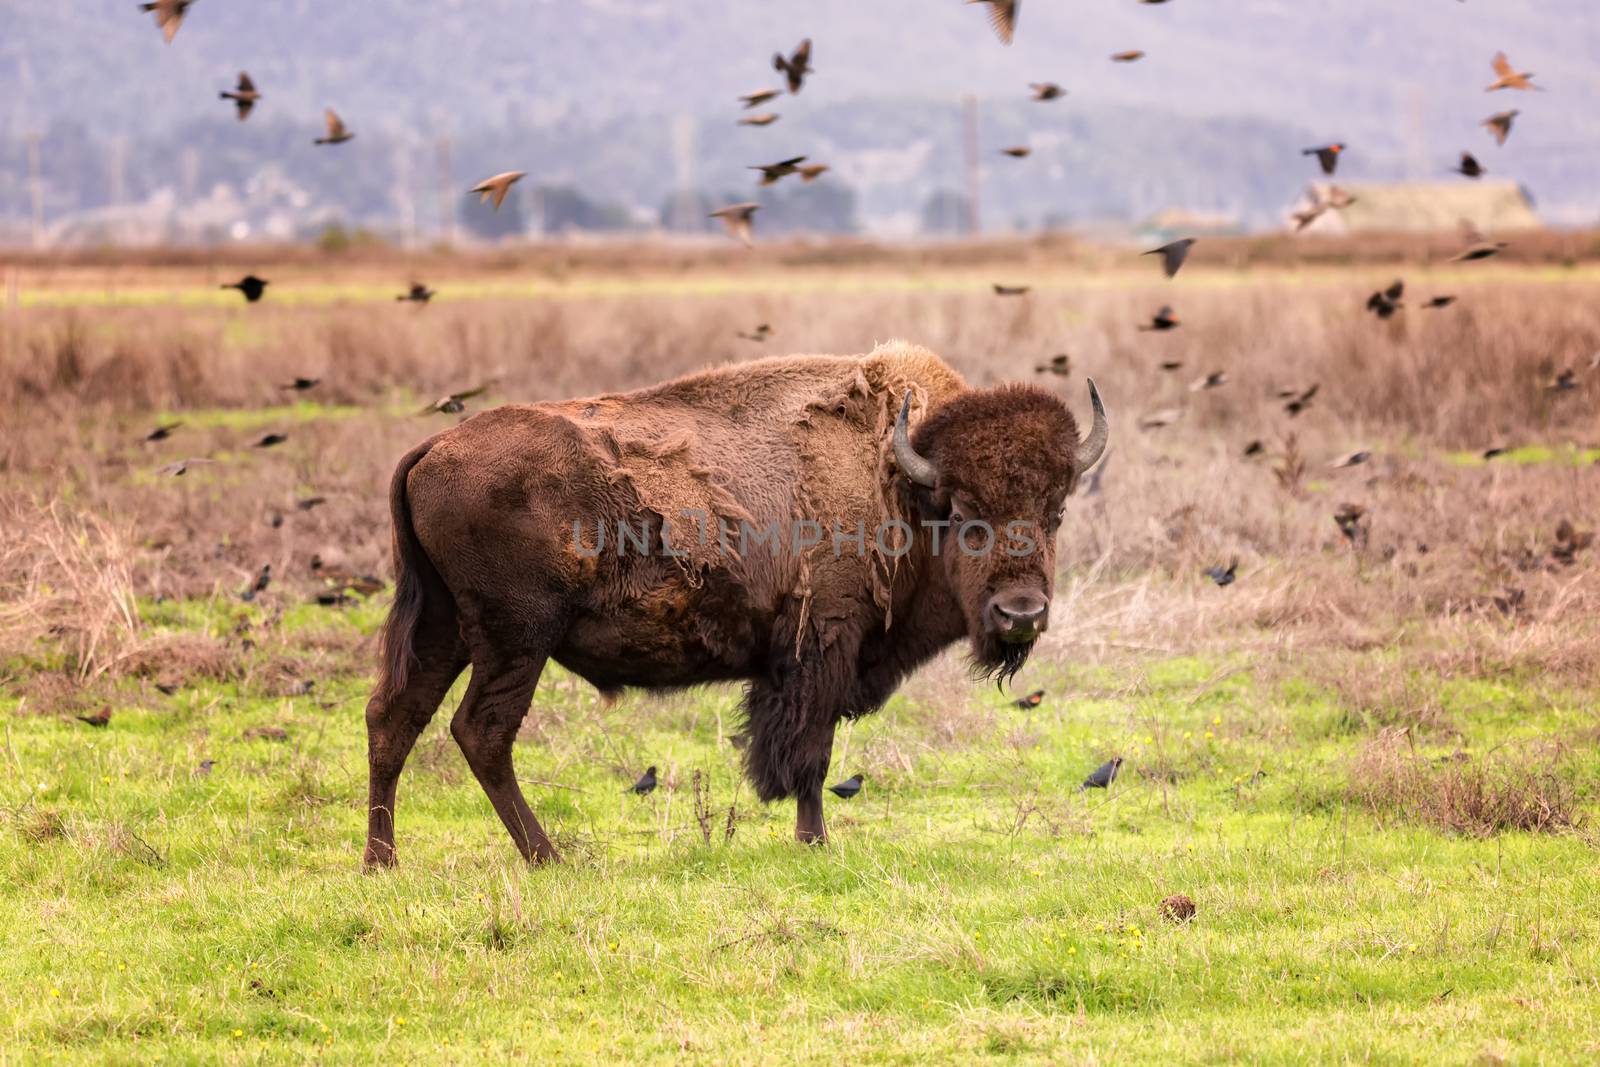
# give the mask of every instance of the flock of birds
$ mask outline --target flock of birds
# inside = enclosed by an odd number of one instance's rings
[[[774,53],[771,67],[783,77],[783,88],[763,88],[738,97],[746,114],[736,120],[740,126],[770,127],[782,117],[776,111],[759,110],[785,94],[797,96],[814,70],[809,37],[791,51]],[[830,168],[800,155],[751,166],[763,188],[793,176],[809,184]],[[319,601],[340,604],[353,592],[371,594],[384,586],[380,579],[323,567],[319,558],[312,566],[329,584]],[[1343,211],[1358,199],[1335,184],[1313,192],[1313,202],[1291,215],[1298,232],[1331,211]],[[749,201],[722,206],[709,214],[723,223],[729,236],[747,245],[753,244],[758,203]],[[1542,91],[1531,72],[1518,71],[1503,52],[1490,61],[1496,77],[1485,91]],[[155,0],[140,5],[151,14],[170,45],[194,0]],[[1016,29],[1021,0],[965,0],[969,4],[988,5],[990,22],[1002,43],[1011,44]],[[508,170],[485,179],[468,190],[497,211],[526,171]],[[239,122],[247,120],[263,97],[249,73],[241,72],[233,89],[218,94],[233,105]],[[1492,258],[1508,247],[1463,224],[1464,247],[1450,262],[1475,262]],[[1197,240],[1184,237],[1143,253],[1158,257],[1164,275],[1171,280],[1180,272]],[[1365,308],[1381,320],[1390,319],[1404,307],[1405,281],[1399,280],[1369,296]],[[1562,524],[1552,558],[1567,563],[1593,542],[1594,534]],[[1334,178],[1348,146],[1341,141],[1305,148],[1326,178]],[[1334,517],[1342,534],[1354,544],[1365,540],[1365,508],[1345,504]],[[313,141],[317,146],[337,146],[357,136],[331,107],[324,112],[326,133]],[[447,395],[425,407],[421,413],[460,413],[467,401],[490,388],[486,384]],[[1278,397],[1290,418],[1299,415],[1314,402],[1319,385],[1281,390]],[[1504,146],[1521,111],[1511,108],[1494,114],[1481,122],[1497,145]],[[1183,326],[1172,306],[1166,304],[1137,327],[1142,332],[1165,333]],[[1118,757],[1105,762],[1086,777],[1079,789],[1109,789],[1124,762]],[[239,291],[248,303],[260,302],[271,282],[252,274],[221,287]],[[1470,151],[1462,151],[1452,171],[1472,181],[1489,172]],[[1032,101],[1046,103],[1067,96],[1067,90],[1053,81],[1029,83]],[[1206,569],[1205,576],[1221,588],[1235,583],[1238,560]],[[436,292],[417,281],[394,300],[425,306]],[[1182,411],[1166,410],[1144,415],[1138,426],[1149,431],[1175,422]],[[1063,353],[1034,368],[1038,374],[1070,375],[1072,359]],[[1195,380],[1189,388],[1196,392],[1228,385],[1227,372],[1215,369]],[[829,787],[840,799],[852,799],[862,791],[864,777],[859,774]],[[657,767],[651,766],[627,791],[643,797],[658,787]],[[265,564],[241,595],[247,601],[267,590],[272,568]],[[1546,386],[1555,393],[1577,388],[1577,373],[1568,367]],[[193,464],[216,462],[201,456],[163,466],[162,473],[181,477]],[[1457,303],[1455,294],[1436,294],[1419,306],[1439,312]],[[761,344],[776,334],[772,326],[765,322],[738,337]],[[1334,460],[1331,467],[1344,468],[1363,464],[1372,454],[1362,449]],[[1031,286],[993,283],[996,297],[1021,297]],[[168,439],[182,422],[159,425],[145,437],[150,443]],[[1036,690],[1013,702],[1028,711],[1041,705],[1045,691]],[[1028,159],[1033,150],[1023,143],[999,149],[1006,158]],[[1143,49],[1113,52],[1111,62],[1134,63],[1145,57]],[[285,442],[287,435],[269,432],[252,445],[265,450]],[[283,388],[303,392],[318,386],[318,379],[297,378]],[[110,721],[110,708],[79,719],[101,728]],[[1244,448],[1247,458],[1263,454],[1266,447],[1257,439]],[[297,501],[297,509],[308,511],[324,501],[320,496]],[[1160,364],[1162,371],[1180,371],[1183,362],[1170,359]],[[1483,454],[1489,460],[1507,450],[1493,447]],[[1169,0],[1138,0],[1156,6]],[[1600,367],[1598,354],[1589,369]]]

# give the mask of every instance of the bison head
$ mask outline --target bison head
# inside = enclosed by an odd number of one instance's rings
[[[1074,418],[1058,397],[1035,386],[1012,385],[963,393],[932,412],[911,435],[908,428],[910,393],[906,394],[894,432],[894,455],[919,518],[927,525],[936,557],[932,564],[962,611],[976,669],[1004,680],[1022,667],[1035,640],[1047,627],[1055,567],[1055,541],[1066,500],[1080,477],[1102,457],[1108,438],[1108,422],[1093,380],[1088,383],[1094,423],[1080,442]]]

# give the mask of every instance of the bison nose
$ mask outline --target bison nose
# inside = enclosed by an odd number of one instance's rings
[[[1024,593],[997,596],[990,601],[989,610],[992,628],[1003,640],[1017,642],[1031,641],[1046,628],[1049,602],[1038,594]]]

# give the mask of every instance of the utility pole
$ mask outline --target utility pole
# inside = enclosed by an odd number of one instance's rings
[[[963,98],[964,155],[967,196],[967,211],[966,230],[969,237],[976,237],[981,233],[980,180],[978,121],[978,108],[976,98],[969,94]]]
[[[26,136],[31,204],[32,245],[36,249],[42,249],[44,242],[44,191],[41,162],[41,147],[42,135],[36,132],[30,132]]]

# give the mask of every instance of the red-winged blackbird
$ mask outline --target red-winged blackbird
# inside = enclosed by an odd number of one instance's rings
[[[1139,326],[1140,331],[1151,331],[1162,332],[1177,328],[1182,323],[1176,318],[1172,307],[1164,306],[1153,315],[1149,324]]]
[[[1345,150],[1346,146],[1342,143],[1333,143],[1327,145],[1305,149],[1302,154],[1309,156],[1316,156],[1324,174],[1332,176],[1336,171],[1340,154]]]
[[[1030,710],[1040,706],[1046,693],[1045,689],[1039,689],[1013,701],[1013,705],[1019,709]]]

